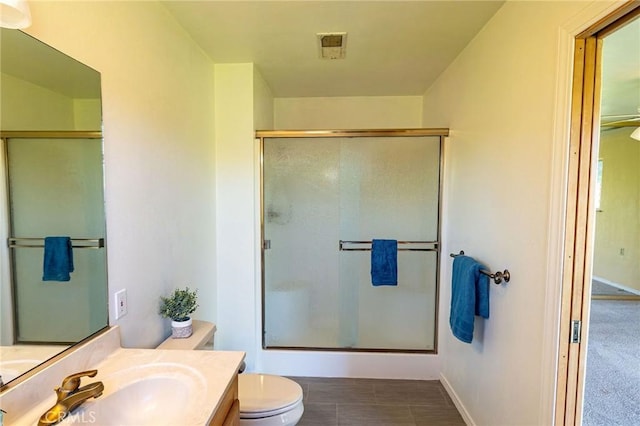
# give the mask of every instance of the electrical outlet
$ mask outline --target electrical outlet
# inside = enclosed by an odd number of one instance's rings
[[[625,250],[624,248],[620,248],[619,253],[619,254],[623,256],[624,254],[625,256]]]
[[[127,309],[127,298],[126,289],[123,289],[115,293],[115,318],[116,320],[126,315],[128,310]]]

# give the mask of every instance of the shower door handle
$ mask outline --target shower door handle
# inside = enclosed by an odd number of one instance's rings
[[[263,249],[266,250],[267,250],[271,248],[271,240],[264,240],[263,243]]]

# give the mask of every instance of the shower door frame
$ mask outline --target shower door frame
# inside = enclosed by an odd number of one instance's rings
[[[17,284],[15,254],[11,246],[14,225],[10,210],[11,191],[9,183],[9,176],[8,139],[98,139],[103,140],[103,135],[101,131],[66,130],[9,130],[0,132],[1,148],[3,151],[5,176],[3,176],[5,183],[5,193],[7,197],[6,214],[8,221],[8,237],[6,244],[9,249],[7,253],[9,266],[10,292],[10,301],[12,310],[11,321],[12,319],[11,329],[13,344],[32,344],[41,345],[51,344],[74,345],[77,341],[64,341],[56,342],[29,340],[19,340],[19,319],[16,307],[18,303],[17,296]],[[99,238],[95,246],[88,245],[83,248],[98,249],[106,249],[105,238]],[[90,336],[101,332],[109,327],[108,308],[107,310],[107,324],[100,329],[90,333]],[[104,151],[102,157],[102,181],[103,193],[105,184],[104,171]],[[105,212],[105,236],[106,234],[106,208],[103,194],[103,209]],[[105,270],[105,280],[108,284],[108,270]],[[107,254],[105,250],[104,257],[107,265]]]
[[[261,334],[262,350],[318,351],[329,352],[409,353],[432,354],[438,354],[438,326],[440,271],[442,196],[444,172],[444,138],[449,136],[449,128],[408,128],[406,129],[369,129],[339,130],[256,130],[255,137],[259,140],[260,160],[260,242],[261,296]],[[348,348],[281,346],[266,346],[265,315],[265,251],[268,247],[265,238],[264,201],[264,147],[265,139],[282,138],[358,138],[360,137],[438,137],[439,147],[438,201],[437,216],[437,239],[433,244],[436,255],[434,319],[434,334],[433,349]]]

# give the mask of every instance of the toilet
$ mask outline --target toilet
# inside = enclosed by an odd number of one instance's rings
[[[304,412],[303,399],[303,392],[301,386],[293,380],[283,377],[274,375],[253,373],[239,373],[238,378],[238,397],[240,404],[240,426],[294,426],[298,423]],[[170,337],[158,346],[158,349],[180,349],[209,350],[213,349],[213,340],[216,329],[214,324],[203,321],[193,320],[193,333],[190,338],[174,339]]]
[[[304,412],[302,388],[295,381],[279,376],[265,374],[243,373],[238,375],[238,398],[240,402],[240,426],[293,426],[297,424]]]

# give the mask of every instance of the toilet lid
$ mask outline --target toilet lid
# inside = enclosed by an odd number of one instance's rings
[[[247,418],[248,416],[255,417],[279,414],[286,411],[301,401],[303,397],[302,389],[299,384],[289,379],[279,376],[263,374],[249,374],[246,373],[238,375],[238,398],[240,402],[240,409],[241,417]]]

